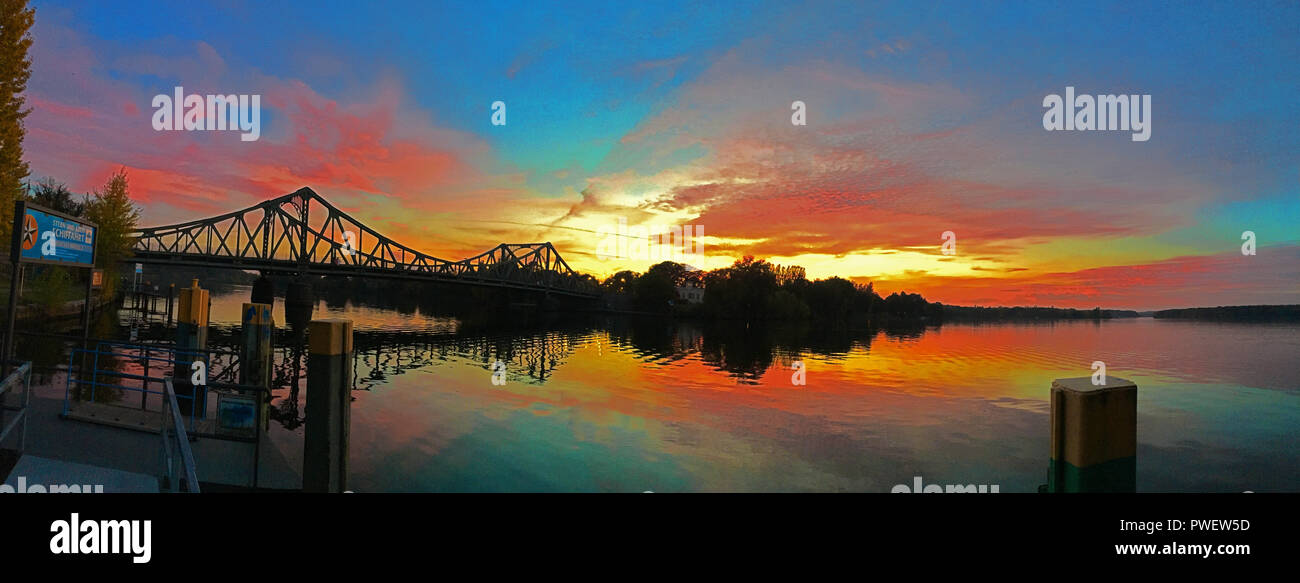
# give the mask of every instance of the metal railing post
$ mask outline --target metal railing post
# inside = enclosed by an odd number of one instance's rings
[[[177,443],[177,455],[172,458],[172,462],[181,464],[184,470],[184,478],[186,485],[185,491],[193,493],[200,493],[200,488],[192,452],[189,443],[188,433],[181,423],[181,416],[171,377],[164,377],[164,383],[165,419],[170,418],[172,422],[165,425],[163,433],[172,432]],[[178,473],[169,465],[168,474],[173,475]]]

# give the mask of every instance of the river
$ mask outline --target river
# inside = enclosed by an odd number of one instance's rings
[[[1001,492],[1031,492],[1046,481],[1049,450],[1049,388],[1054,378],[1090,376],[1093,361],[1105,361],[1109,373],[1138,384],[1138,491],[1300,491],[1300,325],[1234,324],[1138,319],[1044,323],[954,324],[903,331],[837,332],[813,325],[746,329],[625,316],[556,315],[526,324],[500,318],[486,322],[444,313],[423,303],[394,299],[384,305],[321,300],[314,316],[352,319],[357,333],[349,485],[352,490],[398,492],[684,492],[711,491],[886,492],[919,476],[925,483],[998,485]],[[286,329],[278,337],[272,439],[290,458],[301,443],[306,364],[301,337]],[[249,289],[238,286],[213,294],[214,344],[230,343]],[[122,311],[94,330],[99,337],[129,338],[131,315]],[[283,304],[277,301],[277,320],[283,322]]]

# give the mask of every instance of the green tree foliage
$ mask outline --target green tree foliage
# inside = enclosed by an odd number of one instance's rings
[[[645,275],[665,280],[675,286],[684,284],[687,280],[690,273],[685,265],[670,261],[664,261],[650,267]]]
[[[110,176],[102,190],[96,192],[87,204],[86,217],[98,226],[96,266],[105,269],[104,287],[103,291],[104,295],[112,295],[115,291],[121,262],[132,255],[131,251],[134,241],[130,234],[136,227],[140,218],[140,211],[129,197],[129,184],[126,171],[124,168]]]
[[[676,288],[685,278],[687,271],[685,266],[676,262],[665,261],[650,267],[645,274],[638,277],[632,285],[634,300],[639,309],[655,312],[664,312],[670,310],[678,298]]]
[[[931,315],[933,311],[930,304],[919,294],[911,294],[904,292],[896,292],[884,299],[884,311],[892,317],[905,318],[919,318]]]
[[[808,319],[812,312],[808,304],[803,301],[794,293],[787,289],[778,289],[768,300],[766,313],[770,319],[779,320],[791,320],[796,321]]]
[[[751,323],[766,321],[814,321],[831,326],[865,326],[888,324],[939,322],[944,318],[945,305],[927,302],[920,294],[895,293],[884,299],[876,293],[871,283],[862,284],[838,277],[808,282],[803,268],[798,266],[781,266],[747,256],[727,267],[707,272],[695,271],[680,263],[664,262],[651,266],[644,275],[624,270],[611,276],[602,283],[604,291],[625,294],[639,310],[657,312],[673,311],[685,315],[697,314],[715,319],[736,320]],[[704,303],[701,309],[686,309],[677,302],[676,286],[702,282],[704,289]]]
[[[746,256],[729,267],[712,271],[705,278],[705,312],[719,318],[743,320],[749,322],[755,322],[767,319],[766,311],[770,298],[778,289],[777,277],[773,265],[764,260],[756,260],[751,256]]]
[[[857,289],[849,280],[837,277],[833,277],[828,279],[812,282],[807,288],[805,299],[809,306],[817,306],[817,314],[819,318],[839,322],[848,322],[855,309]]]
[[[631,293],[633,284],[638,277],[638,273],[628,270],[624,270],[611,275],[602,282],[602,288],[606,291],[616,293]]]
[[[60,307],[66,302],[79,299],[74,279],[67,269],[59,266],[47,266],[34,266],[35,273],[28,285],[28,291],[24,295],[24,301],[32,301],[42,309],[46,315],[56,315]]]
[[[53,210],[76,216],[84,216],[88,202],[88,197],[83,196],[80,200],[63,185],[52,178],[46,178],[35,185],[28,198],[31,202]]]
[[[648,305],[661,305],[663,297],[671,291],[661,281],[671,279],[678,285],[696,278],[702,279],[705,290],[702,314],[715,319],[738,320],[751,323],[763,321],[801,321],[812,320],[833,326],[866,326],[877,320],[883,321],[895,318],[942,318],[936,304],[928,304],[919,295],[903,294],[890,303],[885,302],[875,292],[872,284],[857,284],[840,276],[808,282],[803,268],[798,266],[781,266],[747,256],[728,267],[705,273],[687,271],[684,266],[667,262],[651,267],[647,274],[636,279],[635,291],[643,310]]]
[[[32,40],[29,32],[34,20],[34,11],[27,6],[26,0],[0,0],[0,248],[8,249],[12,228],[14,203],[23,193],[23,180],[31,173],[23,156],[22,143],[25,136],[24,120],[31,110],[25,107],[24,93],[30,75],[31,63],[28,53]]]

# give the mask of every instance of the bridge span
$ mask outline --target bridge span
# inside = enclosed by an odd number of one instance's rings
[[[333,205],[308,187],[234,212],[177,224],[135,230],[134,262],[157,265],[215,267],[313,275],[325,275],[403,279],[535,291],[582,298],[594,298],[599,294],[593,277],[581,275],[570,268],[551,243],[501,244],[476,256],[456,261],[441,259],[410,248],[383,235]]]

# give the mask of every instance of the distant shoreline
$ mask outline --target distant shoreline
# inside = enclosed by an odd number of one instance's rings
[[[942,312],[944,320],[951,321],[1097,320],[1125,318],[1152,317],[1157,319],[1235,322],[1300,322],[1300,305],[1259,305],[1204,307],[1151,311],[1113,310],[1027,307],[980,307],[944,305]]]
[[[1251,305],[1249,306],[1223,306],[1164,310],[1155,312],[1154,317],[1158,319],[1185,319],[1205,321],[1258,322],[1300,322],[1300,305]]]
[[[954,306],[942,305],[943,319],[947,321],[1027,321],[1076,320],[1099,320],[1147,317],[1159,319],[1234,322],[1300,322],[1300,305],[1254,305],[1187,308],[1152,311],[1117,310],[1026,307],[1000,307]]]

